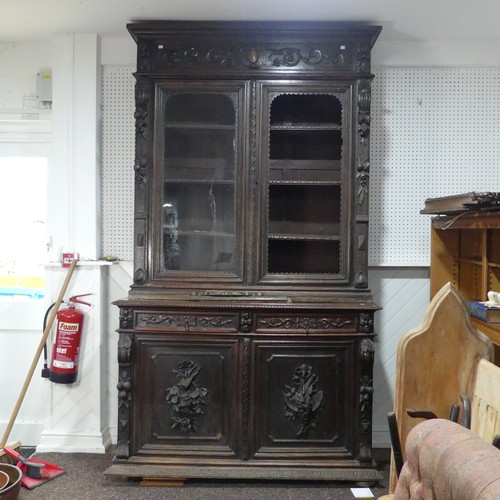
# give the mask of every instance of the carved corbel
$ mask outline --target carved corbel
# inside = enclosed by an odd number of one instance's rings
[[[360,313],[359,326],[359,331],[365,333],[372,333],[373,331],[373,314],[371,313]]]
[[[252,331],[253,320],[253,316],[251,312],[245,311],[240,314],[240,321],[239,330],[244,333],[248,333]]]
[[[144,270],[140,268],[136,270],[134,274],[134,283],[137,284],[144,284],[146,281],[146,274]]]
[[[368,284],[368,278],[365,272],[360,271],[356,274],[354,284],[355,288],[359,289],[363,288],[367,288]]]
[[[129,308],[120,308],[119,313],[119,321],[120,329],[128,329],[132,328],[133,324],[133,309]]]

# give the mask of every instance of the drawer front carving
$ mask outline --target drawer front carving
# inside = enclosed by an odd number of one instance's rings
[[[257,320],[256,331],[260,333],[281,333],[286,332],[302,334],[316,333],[349,332],[356,332],[356,314],[340,313],[333,315],[258,315]]]
[[[209,332],[229,332],[233,333],[238,331],[239,321],[239,316],[236,314],[223,314],[211,313],[207,314],[199,313],[183,314],[175,313],[171,314],[167,312],[138,312],[136,317],[135,328],[140,328],[144,330],[151,329],[172,332],[194,332],[198,333]]]

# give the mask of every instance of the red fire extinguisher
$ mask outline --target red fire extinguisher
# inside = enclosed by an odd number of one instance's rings
[[[76,303],[90,306],[91,304],[78,299],[92,294],[88,293],[74,296],[69,299],[67,308],[58,311],[57,316],[57,323],[56,336],[53,344],[52,355],[50,370],[46,370],[49,380],[56,383],[69,384],[75,382],[77,378],[81,335],[83,324],[84,314],[75,308]]]

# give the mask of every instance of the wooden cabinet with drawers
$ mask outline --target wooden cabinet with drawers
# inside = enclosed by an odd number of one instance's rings
[[[214,22],[147,22],[128,26],[138,45],[136,100],[136,158],[134,283],[127,298],[116,303],[120,310],[119,346],[118,445],[116,456],[108,474],[154,478],[313,479],[375,481],[379,476],[371,457],[374,337],[373,320],[377,306],[372,302],[367,280],[370,109],[370,50],[381,28],[346,23]]]

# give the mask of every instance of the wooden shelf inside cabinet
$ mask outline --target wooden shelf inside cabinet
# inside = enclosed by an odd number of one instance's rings
[[[234,185],[235,181],[231,180],[206,180],[184,179],[173,179],[165,178],[164,184],[180,184],[203,185]]]
[[[469,258],[455,257],[455,260],[458,262],[468,263],[474,265],[480,266],[482,265],[482,261],[479,259]]]
[[[176,233],[180,236],[186,236],[209,237],[233,238],[236,236],[232,233],[220,232],[216,231],[182,230],[176,230]],[[170,228],[164,227],[164,231],[170,231]]]
[[[342,126],[340,124],[328,123],[323,124],[311,123],[295,123],[293,124],[281,124],[271,125],[270,128],[271,131],[275,130],[286,131],[293,131],[316,130],[342,130]]]
[[[225,158],[200,158],[172,156],[165,156],[165,169],[163,181],[165,185],[172,184],[231,184],[235,183],[235,178],[234,166],[231,161]]]
[[[170,129],[177,129],[192,130],[201,131],[206,130],[235,131],[235,125],[229,125],[205,122],[201,123],[189,122],[168,122],[165,124],[165,128]]]
[[[272,185],[282,182],[291,185],[326,185],[337,186],[342,184],[341,171],[341,161],[328,159],[324,160],[300,159],[269,159],[269,182]]]
[[[494,344],[500,347],[500,324],[496,323],[488,323],[476,318],[471,318],[471,321],[478,330],[482,331],[488,335]]]
[[[294,235],[288,234],[268,234],[268,238],[271,240],[280,240],[303,241],[340,241],[340,237],[332,235],[308,235],[300,234],[302,235],[292,234]]]
[[[269,182],[269,185],[274,186],[331,186],[338,186],[339,184],[338,182],[324,181],[289,181],[285,180],[279,181],[273,180]]]
[[[500,269],[500,264],[499,264],[495,262],[488,262],[490,261],[483,262],[481,259],[477,258],[469,258],[455,257],[456,262],[459,263],[465,263],[477,266],[484,266],[488,268],[496,269]]]
[[[282,168],[299,170],[301,169],[308,170],[312,169],[325,170],[341,170],[341,161],[333,159],[322,160],[314,159],[269,159],[269,165],[271,169],[282,169]]]

